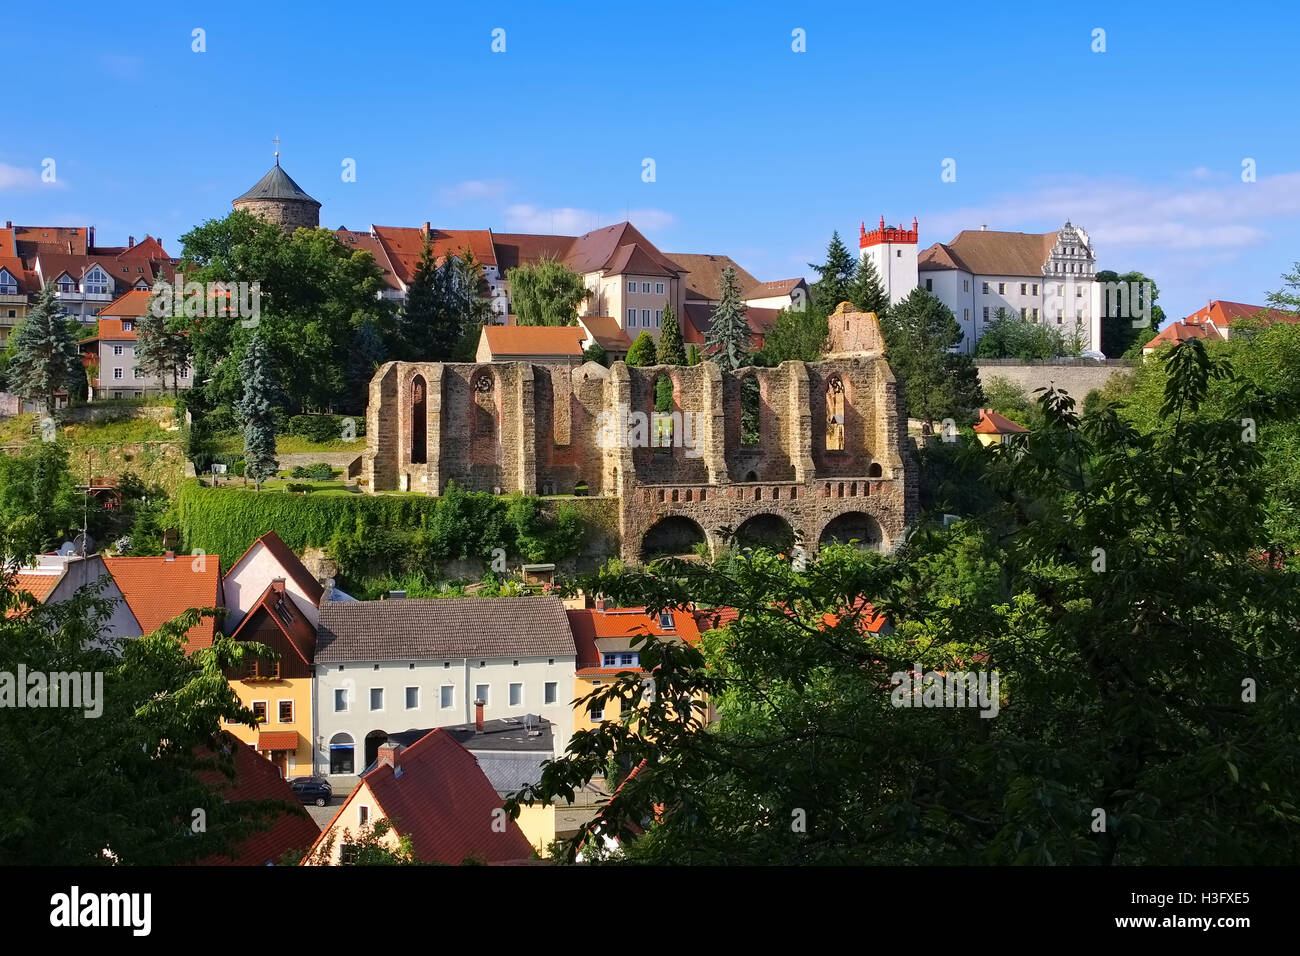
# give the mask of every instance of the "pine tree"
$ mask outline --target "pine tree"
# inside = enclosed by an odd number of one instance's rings
[[[242,420],[245,446],[245,477],[253,480],[258,490],[265,479],[275,474],[278,466],[275,456],[276,426],[272,403],[276,390],[264,344],[259,332],[255,331],[248,343],[240,363],[240,371],[244,386],[243,396],[234,409]]]
[[[675,312],[670,303],[665,303],[658,347],[659,364],[681,366],[686,364],[686,354],[681,331]]]
[[[752,347],[752,340],[747,318],[747,308],[741,298],[734,267],[728,266],[722,274],[723,284],[719,302],[713,313],[706,339],[705,346],[710,358],[726,368],[733,370],[742,367],[748,360]]]
[[[875,313],[878,319],[884,319],[889,306],[889,298],[884,289],[879,274],[871,258],[865,258],[860,261],[856,276],[850,290],[850,301],[858,311]]]
[[[437,303],[437,264],[431,243],[426,240],[414,273],[407,289],[406,301],[397,322],[397,338],[404,358],[410,360],[427,360],[432,357],[432,329],[436,319]]]
[[[11,346],[12,358],[8,369],[9,387],[14,393],[27,400],[41,402],[50,416],[54,414],[56,402],[55,393],[69,387],[79,374],[84,381],[79,349],[56,299],[54,285],[50,282],[38,294],[36,305],[15,333]]]
[[[702,355],[698,345],[693,343],[688,347],[687,354],[687,364],[691,366],[699,365],[702,360]]]
[[[813,307],[824,315],[830,315],[842,301],[851,301],[851,292],[858,264],[835,231],[829,243],[826,262],[821,265],[809,263],[810,267],[819,274],[820,278],[812,287]]]
[[[363,410],[367,405],[369,384],[378,366],[386,360],[386,353],[381,336],[372,322],[366,320],[357,329],[352,338],[346,369],[350,411]]]
[[[642,331],[629,349],[625,362],[629,367],[644,367],[659,364],[655,344],[648,332]]]
[[[948,349],[962,342],[962,330],[949,308],[927,291],[918,287],[889,311],[882,327],[889,362],[902,383],[911,416],[931,423],[937,418],[957,415],[978,406],[983,400],[976,369],[969,355],[952,354]]]

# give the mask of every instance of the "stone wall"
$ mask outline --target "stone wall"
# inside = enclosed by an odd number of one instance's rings
[[[885,359],[878,353],[845,355],[817,363],[787,362],[776,368],[748,368],[726,373],[711,361],[688,367],[569,366],[522,363],[387,363],[371,382],[363,472],[371,492],[402,490],[444,494],[449,482],[476,491],[595,496],[616,499],[623,559],[640,561],[647,540],[674,542],[673,529],[718,549],[725,528],[781,535],[812,553],[824,539],[853,537],[884,549],[897,544],[917,506],[913,460],[906,446],[899,387]],[[656,396],[671,386],[671,409],[656,412]],[[757,385],[757,404],[745,395],[748,380]]]
[[[1033,398],[1034,389],[1051,386],[1065,391],[1080,404],[1090,391],[1103,388],[1113,375],[1127,373],[1139,363],[1127,360],[1094,361],[1083,359],[1067,359],[1026,362],[1008,359],[976,359],[975,363],[982,384],[995,377],[1001,377],[1021,386]]]
[[[234,203],[235,208],[243,210],[266,221],[279,225],[288,233],[300,227],[314,229],[319,227],[319,207],[304,201],[260,199],[258,200],[245,200]]]

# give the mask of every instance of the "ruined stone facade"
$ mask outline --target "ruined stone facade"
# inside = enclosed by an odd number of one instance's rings
[[[451,480],[468,489],[502,493],[593,495],[618,498],[623,560],[635,561],[665,553],[684,553],[701,540],[715,553],[729,527],[743,543],[798,544],[811,555],[824,540],[855,540],[886,550],[897,544],[916,508],[916,470],[909,454],[899,386],[881,350],[874,315],[837,312],[841,335],[832,334],[832,357],[817,363],[787,362],[776,368],[746,368],[727,373],[711,361],[688,367],[569,366],[516,363],[387,363],[378,370],[370,385],[363,477],[371,491],[404,490],[441,494]],[[877,344],[872,351],[853,352],[836,346]]]

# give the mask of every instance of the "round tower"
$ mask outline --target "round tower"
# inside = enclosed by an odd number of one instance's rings
[[[321,204],[305,192],[279,165],[279,156],[277,151],[275,166],[245,193],[232,201],[233,208],[244,210],[267,221],[278,225],[288,233],[300,227],[314,229],[319,227],[319,211]]]

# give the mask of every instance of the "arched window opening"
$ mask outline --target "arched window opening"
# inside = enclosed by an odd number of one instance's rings
[[[673,382],[670,376],[661,373],[654,381],[654,414],[652,418],[652,448],[671,448],[674,442],[674,415],[675,407]]]
[[[869,466],[867,474],[869,478],[879,478],[883,476],[883,471],[881,465],[878,463],[873,463]]]
[[[330,774],[354,774],[354,740],[348,733],[338,733],[331,738],[329,745]]]
[[[493,436],[496,432],[496,414],[494,393],[495,389],[492,375],[488,372],[482,372],[475,380],[473,384],[474,402],[475,407],[474,418],[474,431],[477,436]]]
[[[826,411],[827,415],[825,448],[829,451],[844,451],[844,387],[841,378],[837,375],[832,378],[827,385],[826,392]]]
[[[747,446],[755,446],[761,443],[760,386],[756,376],[750,375],[741,380],[741,444]]]
[[[412,418],[410,459],[412,463],[423,464],[427,462],[427,386],[424,377],[416,374],[412,382],[411,414]]]

